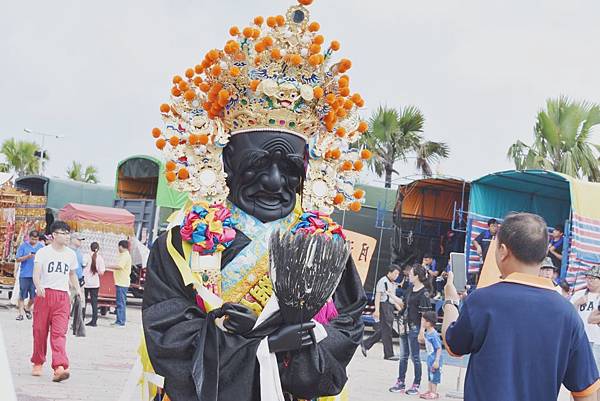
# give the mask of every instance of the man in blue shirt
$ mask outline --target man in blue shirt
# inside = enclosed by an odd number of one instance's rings
[[[77,265],[76,273],[81,286],[83,286],[83,269],[85,266],[83,259],[83,256],[80,250],[81,246],[81,241],[84,241],[85,239],[80,233],[76,232],[71,234],[70,247],[75,253],[77,257],[78,267]]]
[[[482,232],[474,239],[472,244],[476,248],[477,252],[483,263],[485,261],[491,241],[494,239],[498,231],[498,223],[496,219],[491,219],[487,221],[488,229]]]
[[[20,321],[24,320],[23,316],[24,312],[28,320],[32,318],[31,309],[32,308],[35,296],[35,287],[33,281],[33,274],[34,260],[36,252],[44,246],[39,241],[39,232],[34,230],[29,233],[29,239],[21,244],[17,250],[16,257],[16,261],[20,263],[19,286],[18,315],[16,319]],[[29,299],[27,308],[24,307],[24,301],[27,297]]]
[[[586,401],[597,400],[600,384],[599,375],[583,324],[574,307],[555,290],[551,280],[537,276],[547,252],[548,235],[545,221],[537,215],[521,213],[508,216],[501,227],[497,236],[496,261],[502,275],[501,282],[475,291],[467,297],[459,314],[458,305],[459,297],[453,283],[453,274],[449,273],[448,283],[445,288],[444,321],[442,331],[447,351],[453,355],[470,355],[464,390],[464,401],[539,401],[556,400],[562,383],[571,391],[575,401]]]

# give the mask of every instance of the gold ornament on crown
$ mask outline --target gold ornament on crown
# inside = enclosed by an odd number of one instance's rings
[[[362,96],[350,92],[348,71],[353,64],[347,58],[333,62],[333,53],[341,48],[339,42],[333,41],[326,45],[318,23],[310,21],[307,7],[313,0],[298,0],[299,4],[289,8],[285,16],[256,17],[251,25],[243,28],[231,27],[229,31],[232,38],[227,41],[223,49],[213,49],[207,52],[201,63],[174,77],[170,101],[159,106],[166,128],[152,130],[157,146],[166,155],[166,179],[175,190],[188,191],[193,202],[223,203],[228,194],[222,160],[222,150],[227,144],[230,136],[238,133],[268,130],[293,134],[302,137],[308,145],[309,163],[303,195],[303,209],[331,213],[334,208],[358,211],[364,201],[364,192],[353,187],[366,159],[370,157],[370,151],[352,146],[368,128],[367,124],[359,119],[358,110],[365,105]]]

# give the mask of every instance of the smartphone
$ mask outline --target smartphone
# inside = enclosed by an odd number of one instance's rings
[[[460,253],[452,252],[450,255],[450,268],[454,275],[454,285],[459,292],[464,291],[466,287],[467,281],[467,273],[466,258],[464,253]]]

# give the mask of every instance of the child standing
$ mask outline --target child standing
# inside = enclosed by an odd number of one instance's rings
[[[429,391],[421,394],[419,398],[426,399],[438,399],[437,386],[441,380],[442,354],[442,345],[441,338],[435,327],[437,320],[437,315],[435,311],[431,311],[423,313],[423,323],[424,333],[421,338],[421,342],[425,342],[428,357],[427,358],[428,376],[429,386],[428,384]]]

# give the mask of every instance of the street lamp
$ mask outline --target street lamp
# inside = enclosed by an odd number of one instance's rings
[[[44,160],[46,154],[45,149],[45,138],[47,137],[51,137],[56,139],[60,139],[65,137],[63,136],[54,134],[50,134],[42,132],[34,131],[30,129],[25,128],[24,133],[41,136],[42,140],[41,153],[41,175],[43,175],[45,169],[45,165]]]

